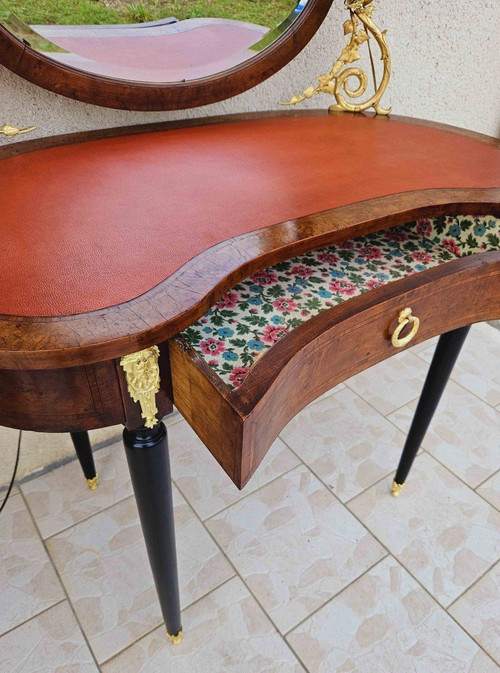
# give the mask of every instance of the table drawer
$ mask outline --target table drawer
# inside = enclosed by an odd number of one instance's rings
[[[304,407],[323,393],[349,377],[399,352],[431,337],[471,323],[500,318],[500,252],[494,251],[466,257],[388,284],[346,301],[307,320],[281,339],[253,363],[241,385],[235,389],[230,388],[199,353],[180,334],[169,341],[174,403],[236,485],[242,489],[257,468],[272,443],[288,421]],[[402,328],[398,320],[404,308],[411,308],[412,316],[419,319],[418,330],[406,346],[394,347],[392,336],[399,326],[399,337],[404,340],[416,323],[412,323]]]
[[[0,425],[29,431],[50,432],[79,432],[119,424],[132,428],[140,426],[142,422],[140,406],[131,399],[119,360],[108,360],[94,364],[55,369],[33,370],[0,370]],[[172,409],[168,361],[166,345],[162,345],[160,361],[162,385],[156,396],[156,401],[160,416],[171,413]]]

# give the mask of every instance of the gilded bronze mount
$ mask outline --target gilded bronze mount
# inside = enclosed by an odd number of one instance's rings
[[[5,122],[0,128],[0,134],[4,135],[9,138],[17,137],[17,135],[29,133],[36,130],[36,126],[32,126],[25,128],[19,128],[11,125]]]
[[[96,476],[90,479],[85,479],[86,482],[88,486],[89,490],[93,491],[97,489],[99,481],[99,476],[96,472]]]
[[[399,497],[400,494],[405,485],[405,483],[399,484],[394,480],[392,484],[391,492],[392,496],[397,497]]]
[[[391,58],[386,39],[386,30],[381,31],[374,22],[372,18],[373,11],[372,0],[345,0],[345,5],[350,13],[350,18],[343,23],[344,35],[350,35],[349,39],[340,56],[334,63],[330,72],[319,76],[317,87],[311,86],[304,90],[302,94],[295,95],[288,101],[279,104],[286,105],[295,105],[318,94],[323,93],[329,94],[335,97],[337,103],[329,107],[330,112],[362,112],[372,107],[378,115],[388,115],[393,108],[381,108],[380,101],[387,88],[390,79],[391,69]],[[368,46],[375,92],[365,103],[354,104],[346,100],[344,93],[351,99],[359,98],[366,92],[368,81],[365,73],[360,67],[344,67],[360,59],[359,46],[366,42]],[[383,63],[383,73],[381,81],[377,84],[374,64],[370,46],[371,36],[375,39],[380,49]],[[348,83],[349,77],[355,77],[358,81],[357,89],[351,89]]]
[[[144,426],[148,428],[153,428],[158,422],[157,416],[158,410],[156,404],[156,395],[160,389],[159,354],[159,349],[156,345],[151,347],[122,357],[120,363],[125,373],[126,380],[129,394],[134,401],[139,403],[141,408],[141,415],[144,421]]]

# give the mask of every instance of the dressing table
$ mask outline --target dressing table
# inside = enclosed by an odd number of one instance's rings
[[[500,156],[493,139],[434,123],[393,116],[293,110],[123,128],[18,142],[0,147],[0,174],[3,182],[1,234],[4,252],[0,273],[0,425],[43,432],[71,432],[89,485],[96,487],[96,475],[86,431],[123,423],[125,449],[153,573],[169,637],[176,644],[182,635],[166,428],[160,419],[176,406],[239,489],[246,485],[284,425],[312,400],[350,376],[430,337],[442,334],[395,478],[393,494],[399,494],[471,323],[500,318]],[[264,52],[213,81],[162,85],[126,83],[77,71],[25,45],[16,63],[6,44],[21,48],[17,36],[0,25],[0,59],[14,71],[58,92],[94,102],[137,109],[184,107],[240,91],[245,71],[250,86],[276,70],[304,45],[322,20],[330,2],[311,0],[296,20]]]

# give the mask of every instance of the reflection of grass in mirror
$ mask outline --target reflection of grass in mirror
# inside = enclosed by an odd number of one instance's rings
[[[297,5],[297,0],[140,0],[136,2],[125,0],[5,0],[5,4],[21,19],[30,24],[110,24],[147,22],[173,16],[180,20],[189,18],[212,17],[242,20],[265,26],[274,27],[285,18]]]
[[[8,6],[20,19],[29,24],[109,24],[121,22],[121,17],[119,12],[96,0],[4,0],[4,4]]]
[[[20,40],[23,41],[34,49],[38,51],[57,53],[68,53],[64,49],[46,39],[37,33],[22,21],[0,0],[0,23],[4,25],[8,30]]]

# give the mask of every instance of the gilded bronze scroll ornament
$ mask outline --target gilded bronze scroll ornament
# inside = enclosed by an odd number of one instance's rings
[[[343,24],[344,35],[350,35],[349,39],[340,56],[335,62],[330,72],[317,77],[319,83],[317,87],[311,86],[304,90],[302,94],[297,94],[288,101],[279,104],[286,105],[295,105],[317,94],[324,93],[332,95],[336,98],[336,103],[328,109],[333,112],[347,111],[352,112],[360,112],[373,107],[376,113],[380,115],[386,115],[390,113],[392,108],[383,109],[380,105],[380,101],[387,88],[390,79],[391,69],[391,60],[386,38],[386,30],[382,31],[377,27],[372,18],[373,11],[372,0],[345,0],[345,4],[350,13],[350,19]],[[359,98],[364,94],[367,88],[367,77],[364,71],[357,67],[344,67],[360,59],[359,48],[365,41],[368,45],[375,93],[364,103],[356,104],[346,101],[344,93],[351,99]],[[372,36],[380,48],[383,65],[383,74],[380,82],[377,86],[375,71],[369,43]],[[358,84],[357,89],[351,89],[348,83],[349,77],[356,77]]]
[[[21,129],[6,123],[4,123],[0,128],[0,133],[10,138],[14,137],[18,135],[28,133],[37,129],[33,126]]]
[[[156,417],[158,410],[156,404],[156,395],[160,388],[159,357],[159,350],[157,346],[151,347],[122,357],[120,363],[125,373],[126,380],[129,394],[134,401],[139,403],[141,408],[141,415],[144,420],[145,427],[150,428],[154,427],[158,421]]]

